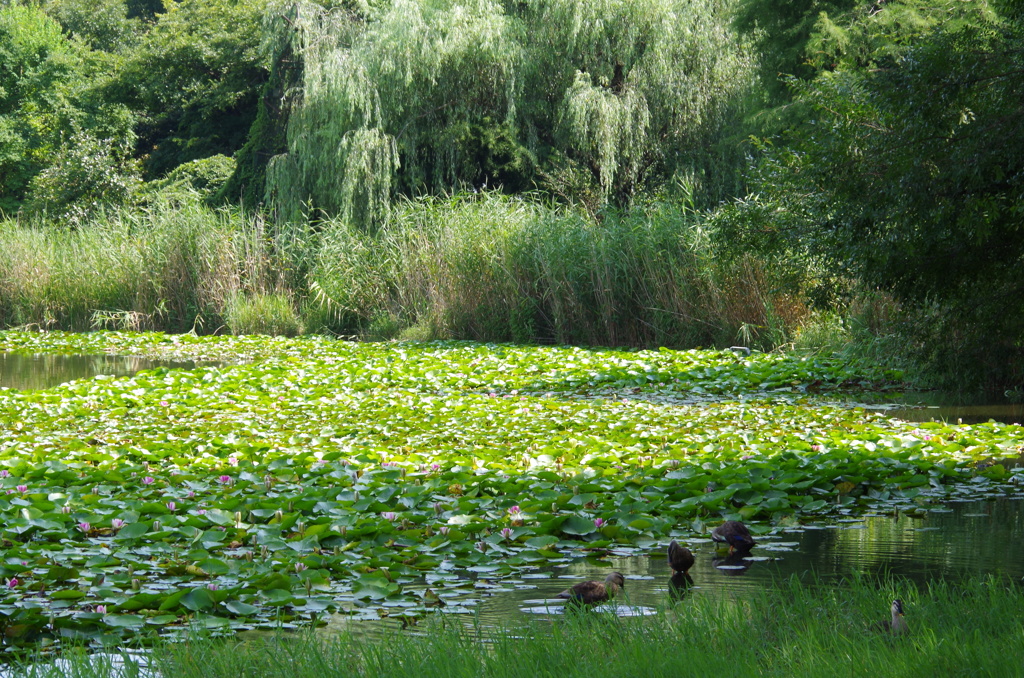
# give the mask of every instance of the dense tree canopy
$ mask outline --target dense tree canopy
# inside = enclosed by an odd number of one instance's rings
[[[599,227],[656,204],[703,221],[716,252],[742,268],[748,255],[787,269],[784,278],[795,292],[836,304],[867,292],[885,295],[903,308],[929,309],[899,326],[908,347],[972,346],[969,361],[987,364],[1004,384],[1024,376],[1024,297],[1022,215],[1024,11],[1019,0],[548,0],[323,0],[20,0],[0,7],[0,211],[47,215],[63,226],[85,224],[91,214],[111,206],[143,207],[163,192],[190,193],[272,212],[281,223],[306,224],[325,216],[370,233],[393,213],[395,200],[494,189],[577,211]],[[288,279],[299,281],[320,245],[311,237]]]
[[[845,69],[822,73],[809,82],[791,80],[792,92],[806,113],[800,124],[771,146],[756,169],[757,198],[744,204],[752,233],[774,233],[773,246],[810,254],[830,269],[914,305],[938,304],[944,334],[968,335],[975,352],[971,359],[996,371],[1016,362],[1024,347],[1024,230],[1024,98],[1024,25],[1011,17],[932,29],[927,39],[907,48],[883,68]]]
[[[749,58],[728,30],[724,4],[657,0],[579,3],[562,0],[535,0],[506,7],[490,1],[429,4],[402,0],[368,13],[296,11],[296,23],[305,43],[301,101],[289,122],[288,154],[274,159],[271,190],[290,215],[310,200],[315,207],[363,221],[381,210],[395,191],[411,195],[487,185],[516,190],[538,185],[574,202],[627,204],[637,192],[658,186],[675,172],[702,175],[708,163],[709,148],[720,135],[728,114],[751,81]]]

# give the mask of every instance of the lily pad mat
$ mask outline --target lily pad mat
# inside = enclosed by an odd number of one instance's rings
[[[148,629],[172,634],[195,624],[216,631],[314,623],[339,610],[355,615],[390,607],[414,617],[473,591],[469,576],[514,577],[543,565],[620,548],[661,549],[667,537],[701,534],[722,518],[742,518],[762,533],[784,524],[894,505],[907,508],[961,494],[966,486],[1011,491],[1021,476],[995,461],[1020,455],[1024,430],[1010,425],[913,425],[860,410],[821,405],[812,397],[883,384],[884,376],[858,374],[831,360],[711,351],[626,351],[465,343],[351,343],[320,338],[208,337],[113,333],[72,334],[0,332],[0,350],[40,353],[110,353],[227,361],[222,367],[151,370],[129,378],[97,377],[42,391],[0,390],[0,513],[3,517],[0,622],[11,648],[64,638],[113,643]]]

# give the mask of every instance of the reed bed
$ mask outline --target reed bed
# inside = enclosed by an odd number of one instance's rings
[[[627,212],[608,212],[596,220],[576,211],[494,194],[411,201],[395,209],[389,221],[376,233],[368,234],[336,221],[324,225],[324,243],[311,276],[318,293],[350,323],[362,328],[417,328],[421,336],[498,341],[623,346],[721,346],[740,341],[763,348],[773,348],[787,340],[808,312],[795,295],[782,292],[780,283],[753,257],[722,257],[698,215],[665,203]]]
[[[547,205],[535,200],[486,193],[441,199],[426,198],[397,205],[380,229],[367,232],[339,219],[311,225],[273,225],[235,209],[211,209],[193,199],[154,205],[144,210],[103,212],[90,223],[73,229],[39,221],[0,221],[0,325],[72,330],[113,329],[286,334],[324,332],[368,338],[455,338],[491,341],[646,347],[708,347],[741,343],[769,350],[787,341],[808,311],[754,256],[723,256],[697,213],[663,203],[594,217],[572,209]]]
[[[230,209],[213,210],[189,201],[182,203],[157,205],[143,211],[114,211],[98,215],[90,224],[73,229],[42,221],[0,220],[0,323],[5,326],[32,325],[53,329],[82,330],[101,328],[141,330],[152,329],[183,331],[191,329],[213,331],[224,324],[229,301],[241,294],[270,292],[277,276],[267,250],[264,222]]]

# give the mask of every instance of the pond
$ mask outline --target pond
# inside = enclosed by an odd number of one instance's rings
[[[887,402],[876,404],[862,404],[868,411],[882,411],[897,418],[912,422],[942,421],[950,423],[977,424],[992,420],[1007,424],[1024,422],[1024,403],[1011,403],[1004,399],[977,397],[966,399],[957,394],[938,392],[908,392],[895,397],[886,397]]]
[[[218,634],[301,627],[329,617],[330,627],[372,636],[443,609],[455,618],[496,627],[558,613],[549,600],[571,584],[619,570],[627,577],[628,611],[642,613],[662,607],[671,592],[664,548],[673,536],[694,550],[698,559],[688,596],[741,595],[795,575],[831,582],[851,575],[908,577],[918,582],[965,573],[1004,573],[1020,579],[1024,432],[1018,426],[916,424],[855,407],[831,407],[819,398],[870,398],[835,386],[808,397],[810,385],[849,383],[851,378],[833,365],[768,355],[742,362],[720,352],[617,352],[466,344],[357,344],[319,340],[100,335],[44,338],[12,334],[9,351],[76,354],[75,358],[21,358],[23,371],[39,377],[80,360],[88,369],[32,384],[75,382],[49,391],[0,393],[6,427],[0,427],[0,504],[5,526],[2,615],[17,622],[21,647],[58,637],[128,639],[148,631],[173,638],[195,617]],[[726,516],[748,520],[761,541],[749,559],[721,561],[707,539],[710,528]],[[191,365],[109,357],[126,355],[229,360],[230,369],[146,369],[131,378],[88,379],[89,375],[150,367]]]
[[[682,594],[740,596],[796,577],[806,582],[834,583],[855,576],[881,581],[889,577],[926,585],[929,581],[975,575],[991,575],[1024,582],[1024,488],[1008,496],[985,500],[955,502],[910,515],[903,513],[861,516],[836,523],[795,525],[770,536],[763,536],[748,557],[732,558],[718,552],[709,539],[680,539],[692,549],[697,561],[690,571],[692,587],[671,578],[672,573],[660,549],[650,556],[640,554],[638,549],[615,549],[603,561],[566,561],[510,579],[489,579],[486,573],[455,572],[427,577],[429,585],[447,604],[443,611],[471,615],[474,623],[500,628],[533,618],[550,618],[561,613],[564,603],[555,596],[573,584],[590,579],[603,580],[608,572],[619,571],[626,577],[625,603],[616,606],[619,614],[651,614]],[[377,637],[400,627],[396,620],[358,621],[349,616],[335,615],[324,632],[348,631],[358,636]],[[401,609],[384,604],[380,608],[363,610],[363,616],[401,616]]]
[[[131,376],[140,371],[162,367],[188,369],[193,369],[199,364],[194,361],[169,361],[129,355],[71,355],[0,353],[0,386],[20,390],[34,390],[50,388],[74,380],[90,378],[100,375],[117,376]]]

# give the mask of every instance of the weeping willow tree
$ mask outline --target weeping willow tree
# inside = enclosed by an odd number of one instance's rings
[[[602,203],[627,204],[639,190],[654,187],[675,173],[698,174],[738,97],[751,80],[749,59],[727,30],[726,4],[714,0],[477,0],[393,0],[389,3],[328,11],[311,5],[292,4],[282,11],[278,29],[290,35],[304,63],[300,91],[288,125],[288,151],[272,159],[267,174],[268,193],[283,214],[295,216],[308,206],[365,226],[376,222],[394,197],[487,187],[516,191],[539,186],[573,201],[591,193]]]

